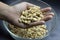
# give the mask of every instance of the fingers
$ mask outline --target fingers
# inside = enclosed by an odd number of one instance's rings
[[[54,16],[54,13],[52,12],[48,13],[44,16],[46,16],[50,15]]]
[[[34,22],[29,24],[30,28],[32,26],[42,25],[46,23],[45,22],[52,19],[54,15],[54,14],[55,13],[51,12],[47,14],[44,19],[41,19],[44,21]]]
[[[51,20],[53,18],[54,14],[55,13],[51,12],[47,14],[43,20],[46,21]]]
[[[47,21],[53,18],[54,14],[55,13],[50,12],[52,13],[48,13],[44,19],[42,20]],[[46,12],[51,11],[52,8],[51,7],[47,7],[40,10],[43,12]],[[33,23],[29,24],[31,25],[35,25],[44,24],[44,22],[35,22]],[[28,6],[37,6],[35,5],[28,3]]]
[[[29,26],[32,26],[41,25],[45,23],[45,21],[41,21],[37,22],[34,22],[29,24]]]
[[[45,22],[44,21],[40,21],[38,22],[34,22],[29,24],[29,25],[21,23],[16,23],[16,27],[17,26],[21,28],[25,28],[23,29],[28,28],[35,26],[45,24]]]
[[[54,16],[50,15],[48,16],[47,16],[42,20],[47,21],[51,19],[52,19],[52,17]]]
[[[51,20],[53,18],[54,14],[53,12],[48,13],[50,12],[48,11],[51,11],[51,7],[49,7],[41,9],[42,12],[47,12],[44,16],[46,17],[42,20],[46,21]]]
[[[18,23],[17,26],[21,28],[27,28],[27,25],[26,25],[22,23]]]
[[[30,7],[37,6],[31,3],[28,3],[27,1],[27,6]]]
[[[47,7],[40,10],[43,12],[46,12],[51,11],[51,7]]]

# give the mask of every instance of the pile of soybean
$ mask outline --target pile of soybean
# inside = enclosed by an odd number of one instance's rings
[[[32,22],[39,21],[43,18],[44,18],[44,16],[42,12],[43,11],[41,11],[39,6],[36,6],[32,7],[28,7],[28,10],[26,10],[22,12],[20,17],[19,20],[21,22],[28,24]]]
[[[13,25],[9,24],[9,27],[12,32],[17,35],[24,38],[43,38],[47,35],[48,31],[46,27],[46,25],[42,25],[32,26],[34,27],[24,29]],[[27,24],[37,21],[39,21],[44,18],[44,16],[42,12],[40,7],[38,6],[34,6],[32,7],[28,7],[28,9],[23,11],[21,14],[20,19],[19,17],[19,22],[22,23],[26,23]]]

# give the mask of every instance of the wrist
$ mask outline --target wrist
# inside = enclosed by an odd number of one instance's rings
[[[0,15],[4,15],[7,14],[10,8],[11,7],[1,2],[0,3]]]
[[[13,13],[13,11],[14,11],[12,7],[5,4],[1,2],[0,3],[0,19],[6,19],[9,15]]]

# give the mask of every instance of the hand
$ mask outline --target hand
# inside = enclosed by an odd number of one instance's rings
[[[19,23],[18,19],[19,19],[20,16],[20,14],[23,10],[26,10],[28,6],[36,6],[32,4],[31,3],[23,2],[19,4],[16,4],[17,5],[11,6],[9,7],[9,10],[7,10],[8,12],[5,13],[8,13],[8,14],[4,14],[5,20],[11,23],[12,24],[22,28],[28,28],[32,26],[41,25],[44,24],[46,21],[50,20],[51,18],[53,18],[54,14],[53,12],[48,13],[48,14],[44,15],[45,16],[45,18],[38,22],[34,22],[29,24],[29,25],[26,25],[27,24]],[[51,11],[51,8],[49,7],[41,9],[42,12],[46,11],[45,12]],[[5,12],[5,11],[4,12]]]
[[[54,14],[53,12],[50,12],[49,11],[51,11],[51,9],[51,8],[49,7],[41,9],[42,12],[46,12],[46,13],[49,12],[48,14],[43,15],[45,16],[45,18],[38,22],[31,23],[28,25],[24,25],[22,22],[21,24],[17,22],[17,26],[18,24],[20,27],[20,24],[22,28],[23,26],[25,28],[29,26],[31,27],[32,26],[41,25],[45,23],[47,21],[53,18]],[[13,6],[19,13],[17,14],[20,16],[19,14],[24,10],[26,10],[28,6],[37,6],[35,5],[30,3],[24,2],[21,3]]]

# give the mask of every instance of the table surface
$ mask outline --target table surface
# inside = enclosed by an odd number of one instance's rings
[[[60,7],[59,9],[60,5],[58,0],[52,0],[54,1],[49,0],[45,1],[46,0],[42,0],[44,1],[51,5],[52,7],[56,12],[57,16],[57,20],[56,25],[57,23],[55,31],[54,31],[46,38],[42,40],[60,40]],[[4,28],[2,24],[2,21],[0,19],[0,40],[14,40]],[[7,1],[9,0],[5,1],[5,3],[9,4],[13,2],[14,1],[10,0],[8,3]],[[3,1],[4,3],[4,0]]]

